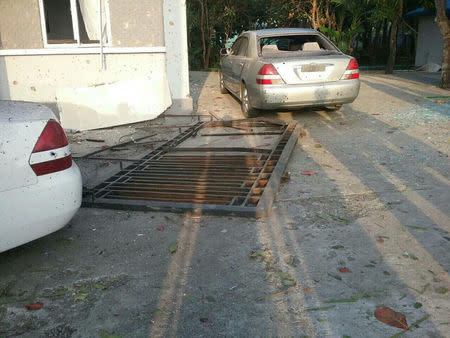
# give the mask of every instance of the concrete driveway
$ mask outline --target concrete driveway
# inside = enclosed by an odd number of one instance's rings
[[[295,112],[268,112],[263,115],[296,120],[304,126],[306,134],[297,146],[289,163],[290,181],[283,184],[271,216],[260,220],[242,218],[82,209],[65,229],[47,237],[0,255],[0,337],[118,337],[178,336],[183,337],[260,337],[314,337],[388,337],[402,332],[407,337],[449,337],[450,285],[448,274],[450,266],[449,167],[450,100],[443,98],[425,98],[449,93],[423,83],[400,77],[368,74],[361,77],[362,86],[358,99],[338,112],[308,109]],[[219,95],[217,74],[194,72],[191,76],[192,92],[199,112],[212,112],[220,118],[242,118],[237,101],[229,95]],[[374,317],[374,309],[388,307],[405,315],[411,331],[405,331],[382,323]],[[27,311],[23,305],[40,300],[45,305],[39,311]],[[301,175],[305,171],[314,171],[314,175]]]

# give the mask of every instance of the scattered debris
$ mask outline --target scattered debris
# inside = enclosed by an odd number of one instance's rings
[[[430,287],[430,283],[428,283],[421,289],[423,290],[419,290],[409,286],[407,287],[413,290],[422,295],[423,294],[424,294],[426,290]]]
[[[304,287],[303,290],[304,291],[310,293],[312,293],[312,289]]]
[[[86,138],[85,140],[90,142],[103,143],[106,141],[102,139],[96,139]]]
[[[291,176],[290,172],[285,172],[283,176],[281,178],[281,183],[286,183],[290,181],[291,177]]]
[[[164,231],[165,230],[164,226],[162,226],[155,229],[158,231]]]
[[[340,281],[342,281],[342,277],[338,275],[331,273],[328,272],[327,274],[331,277],[332,277]]]
[[[209,321],[209,318],[204,317],[199,319],[201,321],[199,322],[205,323],[209,323],[210,319]]]
[[[223,233],[227,233],[227,229],[223,229],[219,232]]]
[[[41,302],[35,302],[37,303],[27,304],[26,303],[25,308],[29,310],[38,310],[42,308],[43,307],[43,303]]]
[[[343,273],[347,273],[350,272],[349,268],[345,267],[343,268],[339,268],[339,272]]]
[[[316,175],[316,172],[314,171],[305,171],[301,172],[301,175]]]
[[[421,308],[423,306],[422,303],[418,302],[415,302],[413,305],[414,308],[417,309]]]
[[[413,260],[417,260],[415,261],[419,260],[418,257],[411,253],[409,253],[406,251],[403,253],[403,257],[412,259]]]
[[[376,319],[385,324],[396,327],[401,329],[408,330],[408,326],[405,315],[404,315],[393,310],[387,307],[380,307],[382,308],[377,308],[374,312],[374,317],[375,315]]]

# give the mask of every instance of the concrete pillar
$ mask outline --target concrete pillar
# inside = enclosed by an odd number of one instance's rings
[[[163,10],[164,14],[164,29],[166,52],[167,75],[173,103],[172,107],[168,111],[169,114],[187,114],[193,112],[193,102],[189,90],[189,72],[188,57],[187,34],[186,11],[186,0],[164,0]]]

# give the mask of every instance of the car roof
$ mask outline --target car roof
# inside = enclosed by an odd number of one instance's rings
[[[256,34],[257,37],[274,35],[281,34],[301,34],[314,33],[318,33],[318,31],[313,29],[307,28],[275,28],[271,29],[262,29],[258,30],[248,31],[245,33],[251,33]]]
[[[19,122],[33,121],[38,120],[42,120],[55,119],[55,116],[51,110],[46,106],[38,103],[30,102],[18,101],[0,100],[0,121]]]

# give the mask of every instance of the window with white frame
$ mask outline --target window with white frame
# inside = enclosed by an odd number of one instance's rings
[[[103,45],[107,45],[110,41],[109,10],[109,0],[39,0],[41,16],[43,37],[45,47],[56,47],[62,45],[81,46],[93,46],[100,45],[101,40]]]

